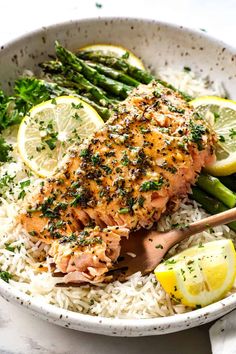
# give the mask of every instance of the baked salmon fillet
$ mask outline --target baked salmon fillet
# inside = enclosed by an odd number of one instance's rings
[[[121,236],[128,237],[129,231],[141,228],[150,228],[166,210],[176,209],[181,199],[186,196],[201,169],[215,159],[214,151],[215,135],[208,127],[206,122],[193,110],[180,94],[154,81],[148,85],[141,85],[131,93],[127,99],[121,103],[104,127],[78,147],[72,149],[63,164],[53,178],[48,179],[41,185],[40,190],[32,194],[30,202],[20,216],[20,221],[31,237],[51,245],[50,252],[58,270],[66,274],[65,281],[75,282],[86,281],[100,282],[119,256]]]

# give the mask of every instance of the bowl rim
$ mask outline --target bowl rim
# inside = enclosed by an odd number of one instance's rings
[[[170,316],[149,318],[139,318],[141,319],[134,318],[130,319],[122,318],[116,318],[91,315],[64,309],[48,303],[43,303],[38,299],[26,294],[0,279],[0,294],[5,300],[9,301],[10,299],[14,302],[19,304],[36,313],[39,315],[49,316],[54,320],[60,320],[68,322],[71,325],[78,323],[82,326],[85,325],[92,325],[94,329],[97,325],[102,326],[104,330],[112,327],[118,331],[124,329],[124,327],[135,332],[140,329],[144,330],[146,332],[151,329],[172,328],[173,325],[180,328],[185,322],[189,328],[193,326],[196,320],[200,320],[211,314],[215,317],[211,319],[221,316],[222,308],[226,309],[228,306],[228,313],[236,306],[236,292],[227,297],[205,307],[180,314],[175,314]],[[192,326],[190,325],[190,321],[193,321]]]
[[[103,327],[105,333],[106,329],[113,329],[118,332],[125,329],[132,330],[137,333],[139,329],[147,333],[147,332],[153,329],[168,328],[177,327],[176,331],[184,328],[180,327],[188,323],[188,328],[196,325],[195,322],[212,315],[212,319],[221,316],[222,308],[227,309],[225,313],[231,311],[236,305],[236,292],[216,302],[205,307],[180,314],[176,314],[169,316],[161,317],[133,319],[104,317],[86,314],[65,309],[59,307],[48,303],[43,303],[37,298],[31,296],[21,291],[10,284],[0,279],[0,295],[7,301],[12,301],[24,306],[29,310],[39,315],[43,315],[56,321],[59,320],[69,322],[73,329],[73,324],[80,324],[81,330],[83,325],[87,326],[91,326],[89,332],[102,333],[102,331],[93,331],[98,325]],[[170,28],[176,30],[181,30],[194,36],[198,35],[216,45],[221,46],[227,49],[232,53],[236,53],[236,48],[215,37],[200,29],[192,28],[173,23],[142,17],[124,17],[107,16],[103,17],[96,17],[68,20],[45,26],[42,26],[31,31],[29,31],[2,44],[0,48],[0,55],[20,41],[26,40],[39,34],[58,28],[72,25],[78,23],[84,23],[114,21],[127,22],[127,21],[148,23]]]
[[[13,45],[17,42],[27,39],[38,34],[46,32],[60,27],[69,26],[73,24],[80,23],[92,22],[96,23],[97,22],[122,21],[126,22],[128,21],[149,23],[169,27],[176,30],[181,30],[188,33],[193,35],[197,35],[202,37],[224,47],[232,52],[236,52],[236,46],[229,44],[218,38],[211,33],[209,35],[207,31],[200,28],[196,28],[190,27],[176,23],[166,21],[162,20],[158,20],[153,18],[138,17],[126,16],[118,17],[120,16],[100,16],[98,17],[88,17],[79,19],[75,19],[63,21],[57,23],[44,26],[37,27],[32,30],[13,38],[4,43],[0,44],[0,54]]]

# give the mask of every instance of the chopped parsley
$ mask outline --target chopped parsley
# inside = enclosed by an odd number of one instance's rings
[[[54,207],[55,196],[52,197],[48,197],[41,205],[39,209],[35,209],[41,211],[42,211],[42,216],[49,218],[58,218],[60,215],[60,210],[66,210],[68,204],[60,202]],[[29,213],[33,211],[29,209],[28,211]]]
[[[101,158],[99,154],[100,153],[95,153],[97,154],[92,155],[91,160],[93,164],[93,165],[97,165],[101,162]]]
[[[190,72],[191,70],[191,68],[187,66],[183,66],[185,67],[183,68],[184,72]]]
[[[21,191],[18,196],[18,200],[23,199],[24,199],[24,198],[26,194],[25,190],[21,190]]]
[[[180,272],[181,270],[181,275],[183,276],[183,280],[186,281],[185,270],[184,271],[181,267]]]
[[[4,271],[0,271],[0,279],[1,279],[6,282],[9,283],[9,280],[12,279],[12,274],[8,273],[10,272]]]
[[[81,116],[76,112],[73,116],[74,119],[80,122],[82,121]]]
[[[185,141],[181,142],[178,142],[177,145],[182,151],[187,152],[188,150],[187,142]]]
[[[152,180],[145,182],[143,182],[140,188],[140,191],[145,192],[153,190],[160,190],[164,182],[163,178],[161,177],[160,176],[159,180]]]
[[[75,104],[73,101],[72,104],[72,108],[76,109],[80,109],[84,107],[83,106],[81,103]]]
[[[25,180],[27,181],[20,182],[20,186],[23,190],[23,188],[30,185],[30,180]]]
[[[140,207],[143,207],[144,201],[145,203],[145,198],[142,196],[141,195],[138,199],[138,203]]]
[[[150,128],[140,127],[140,132],[143,134],[150,133],[151,132]]]
[[[97,3],[97,1],[95,4],[98,9],[101,9],[103,5],[101,3]]]
[[[157,89],[153,91],[153,95],[157,98],[160,98],[162,94],[162,90],[158,88]]]
[[[26,194],[25,190],[23,189],[26,187],[30,185],[30,180],[25,180],[27,181],[20,182],[20,188],[21,190],[18,196],[18,200],[23,199],[24,199],[24,198]]]
[[[56,105],[57,105],[57,101],[56,101],[55,97],[51,99],[51,104]]]
[[[202,142],[203,142],[202,138],[203,136],[206,132],[206,128],[204,125],[196,123],[192,120],[190,120],[190,125],[189,123],[190,131],[190,140],[195,143],[196,143],[199,151],[203,150],[203,147]]]
[[[81,187],[79,188],[78,188],[75,194],[75,199],[74,197],[73,201],[69,204],[74,207],[79,206],[83,207],[83,208],[87,207],[89,201],[91,201],[91,193],[88,189]]]
[[[12,145],[8,144],[7,143],[3,137],[0,137],[0,162],[9,162],[11,160],[10,153],[13,149],[12,150]]]
[[[123,166],[127,166],[128,165],[130,161],[127,155],[127,154],[126,150],[123,154],[123,156],[121,160],[121,162]]]
[[[11,246],[9,243],[5,243],[5,249],[9,251],[14,253],[15,249],[15,247]]]
[[[128,59],[129,57],[130,56],[128,51],[126,51],[122,56],[121,58],[124,59]]]
[[[74,242],[78,239],[77,238],[76,234],[72,233],[70,236],[66,236],[62,237],[59,241],[59,243]]]
[[[129,209],[129,212],[130,210],[133,214],[133,206],[135,205],[136,201],[136,199],[132,197],[129,197],[127,200],[127,205]]]
[[[167,265],[171,265],[176,263],[177,262],[173,259],[168,259],[170,260],[166,260],[164,263]]]
[[[220,117],[220,114],[217,112],[213,112],[214,118],[215,123]]]
[[[45,140],[45,142],[48,146],[51,149],[49,150],[54,150],[56,146],[56,144],[58,140],[57,138],[58,134],[59,133],[53,132],[55,133],[51,133],[50,138]]]
[[[90,152],[89,149],[82,149],[80,152],[80,157],[87,158],[90,156]]]
[[[32,236],[37,236],[39,234],[37,232],[33,230],[34,231],[29,231],[29,234]]]
[[[175,112],[180,114],[184,114],[185,111],[186,110],[172,105],[170,104],[169,103],[168,108],[171,112]]]
[[[219,141],[221,142],[225,142],[226,140],[224,136],[222,135],[219,136]]]
[[[236,130],[233,128],[230,129],[229,137],[232,139],[235,137],[236,137]]]
[[[60,239],[59,242],[60,243],[65,243],[69,242],[74,244],[71,246],[80,246],[85,247],[83,246],[88,246],[96,244],[102,244],[103,241],[101,237],[89,237],[90,235],[88,231],[87,230],[83,230],[79,235],[77,235],[73,233],[69,236],[65,236]]]
[[[76,240],[76,244],[79,246],[87,246],[91,245],[91,246],[95,244],[102,244],[103,241],[101,237],[94,237],[90,238],[82,236],[81,236]]]
[[[10,175],[6,172],[0,179],[0,197],[5,195],[6,192],[9,192],[11,194],[13,193],[13,189],[15,176],[12,176]]]
[[[41,138],[42,144],[35,149],[38,151],[40,151],[44,149],[45,148],[45,144],[51,149],[49,150],[54,150],[56,146],[56,144],[58,140],[58,132],[55,130],[53,121],[51,119],[45,127],[45,124],[43,120],[39,122],[39,130],[43,132],[43,137]]]
[[[108,175],[112,173],[112,169],[108,166],[106,165],[102,165],[101,167],[106,173]]]

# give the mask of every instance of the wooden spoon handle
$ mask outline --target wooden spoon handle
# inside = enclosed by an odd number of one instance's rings
[[[187,232],[187,236],[190,236],[203,231],[209,228],[217,226],[224,224],[227,224],[231,222],[236,220],[236,207],[218,214],[213,215],[190,224],[186,231]]]
[[[207,229],[224,224],[227,224],[231,222],[236,220],[236,207],[218,214],[213,215],[195,222],[181,229],[175,229],[170,231],[166,233],[165,237],[166,241],[168,240],[169,246],[176,245],[174,244],[178,243],[186,238],[198,233],[205,231]]]

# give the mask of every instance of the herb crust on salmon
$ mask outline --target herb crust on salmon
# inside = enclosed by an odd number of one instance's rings
[[[148,85],[141,85],[131,93],[125,101],[119,104],[117,110],[104,126],[80,146],[73,148],[64,164],[54,177],[45,181],[40,187],[40,191],[32,195],[31,202],[18,218],[31,236],[51,245],[50,254],[59,270],[67,274],[67,281],[74,282],[88,281],[101,282],[119,255],[119,244],[121,236],[128,237],[129,231],[141,228],[150,228],[165,211],[177,208],[180,200],[187,195],[201,168],[214,161],[215,156],[213,146],[216,140],[215,134],[208,128],[207,124],[188,104],[180,94],[154,81]],[[111,242],[112,236],[116,242]]]

